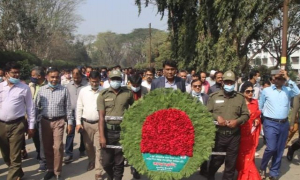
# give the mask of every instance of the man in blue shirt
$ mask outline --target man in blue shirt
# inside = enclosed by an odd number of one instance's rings
[[[274,180],[278,179],[279,175],[279,171],[281,163],[281,159],[284,151],[285,145],[288,135],[289,127],[288,116],[290,105],[291,98],[299,94],[300,92],[295,82],[291,81],[287,74],[287,72],[283,70],[280,70],[280,73],[274,76],[274,83],[269,87],[265,88],[262,92],[260,97],[259,104],[260,108],[264,114],[264,120],[263,124],[264,128],[264,133],[266,140],[266,147],[261,164],[260,171],[262,179],[266,178],[265,172],[269,161],[272,157],[272,163],[270,169],[270,175],[269,179]],[[283,85],[287,84],[287,86]]]

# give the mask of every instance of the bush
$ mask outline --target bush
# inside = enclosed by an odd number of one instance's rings
[[[39,66],[42,64],[42,61],[34,55],[33,54],[22,51],[14,51],[16,52],[8,51],[0,51],[0,66],[3,67],[4,67],[7,62],[14,61],[16,62],[21,61],[28,60],[28,63],[32,65]]]

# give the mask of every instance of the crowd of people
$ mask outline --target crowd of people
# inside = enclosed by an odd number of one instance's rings
[[[227,155],[211,155],[210,160],[200,164],[200,174],[210,180],[214,180],[216,173],[225,161],[225,167],[222,180],[233,180],[237,170],[239,180],[279,179],[281,160],[287,144],[298,130],[298,113],[300,106],[300,94],[299,87],[288,76],[287,72],[283,70],[272,71],[269,78],[261,82],[260,71],[252,70],[246,78],[237,77],[234,72],[229,70],[225,72],[212,70],[208,73],[203,71],[202,72],[178,70],[176,62],[171,60],[165,60],[161,69],[148,68],[144,70],[136,70],[130,67],[122,69],[119,65],[111,68],[103,67],[98,68],[86,67],[77,67],[71,70],[59,70],[53,67],[33,67],[29,84],[20,80],[21,66],[14,62],[7,63],[4,69],[0,69],[0,146],[2,157],[8,168],[7,180],[20,180],[24,175],[22,168],[22,160],[27,158],[25,135],[33,139],[39,163],[38,172],[45,172],[44,180],[55,178],[61,179],[63,163],[68,164],[73,161],[73,144],[76,131],[80,134],[80,145],[79,149],[80,157],[88,155],[87,171],[95,170],[95,180],[101,180],[106,172],[108,179],[121,180],[124,172],[125,160],[122,149],[110,147],[113,146],[120,146],[120,137],[122,117],[125,111],[137,100],[143,97],[152,90],[159,88],[171,88],[191,95],[211,113],[217,130],[213,152],[225,152]],[[262,135],[266,146],[260,167],[255,166],[255,157],[260,135]],[[288,148],[287,159],[292,162],[294,152],[300,148],[300,142],[299,138]],[[140,179],[140,174],[131,166],[131,171],[135,179]],[[271,164],[268,175],[265,171],[271,159]],[[65,142],[63,136],[66,128],[67,134]]]

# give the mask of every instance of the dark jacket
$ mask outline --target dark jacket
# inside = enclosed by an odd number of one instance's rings
[[[154,79],[151,84],[151,90],[153,90],[159,88],[165,88],[165,81],[166,81],[165,77],[159,77],[161,78]],[[185,81],[179,77],[176,77],[175,75],[175,84],[177,85],[177,89],[183,91],[181,92],[186,92],[186,90]]]

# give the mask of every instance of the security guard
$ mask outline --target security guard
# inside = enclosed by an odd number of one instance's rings
[[[225,168],[222,180],[232,180],[234,177],[236,160],[238,155],[240,136],[240,132],[239,125],[245,123],[249,118],[249,114],[247,106],[243,95],[235,91],[234,92],[235,84],[235,76],[232,71],[228,71],[224,73],[223,78],[224,85],[223,86],[223,90],[211,94],[208,103],[207,108],[212,114],[215,121],[217,125],[217,129],[214,149],[212,150],[215,152],[226,152],[226,156],[216,155],[212,156],[209,168],[208,177],[209,180],[215,180],[215,174],[218,170],[225,160]]]
[[[100,140],[102,159],[103,170],[104,169],[108,175],[108,180],[121,180],[123,176],[124,168],[124,159],[122,149],[118,149],[106,148],[106,145],[110,145],[119,146],[120,134],[121,129],[120,125],[121,121],[113,120],[109,120],[105,121],[105,116],[123,116],[125,111],[129,106],[133,104],[134,100],[132,92],[126,87],[121,87],[122,79],[121,72],[118,70],[114,70],[109,73],[109,79],[110,87],[100,92],[97,101],[97,106],[99,114],[99,124]]]

